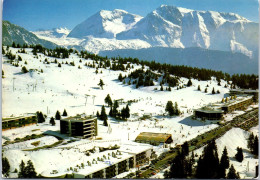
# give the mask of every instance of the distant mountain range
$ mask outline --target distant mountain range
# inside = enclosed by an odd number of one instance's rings
[[[231,58],[243,59],[243,62],[249,61],[257,64],[258,54],[258,40],[259,32],[258,23],[250,21],[243,17],[233,13],[226,13],[210,11],[199,11],[172,6],[162,5],[144,17],[121,10],[117,9],[112,11],[102,10],[91,16],[71,30],[64,28],[60,28],[48,30],[40,30],[33,32],[29,32],[22,28],[5,21],[3,21],[3,39],[4,45],[13,41],[22,42],[26,42],[33,44],[38,43],[48,47],[53,47],[57,45],[80,50],[87,50],[94,53],[105,55],[104,53],[111,55],[117,54],[118,55],[126,54],[133,57],[138,54],[139,59],[144,57],[138,53],[148,52],[153,54],[155,60],[165,58],[168,63],[175,64],[177,61],[173,57],[173,53],[191,53],[189,57],[191,60],[187,61],[187,56],[181,55],[176,55],[179,63],[189,62],[192,65],[198,64],[198,66],[207,67],[208,59],[201,49],[206,50],[207,54],[213,53],[215,57],[211,61],[212,67],[220,67],[219,58],[223,58],[232,64],[234,60]],[[223,57],[224,51],[230,53],[229,58]],[[249,68],[247,73],[255,72],[254,68]],[[163,51],[164,47],[167,54],[162,54],[159,50]],[[233,72],[243,72],[238,68]],[[196,53],[196,60],[192,54]],[[152,53],[153,50],[159,54]],[[201,50],[196,52],[196,48]],[[186,52],[185,48],[189,48]],[[169,52],[170,48],[172,53]],[[201,53],[200,57],[198,53]]]

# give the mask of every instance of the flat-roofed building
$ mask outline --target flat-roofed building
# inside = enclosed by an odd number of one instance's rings
[[[142,132],[136,137],[135,141],[138,142],[143,143],[147,143],[153,145],[165,144],[169,144],[173,142],[172,137],[172,135],[171,134],[163,133],[144,132]]]
[[[259,90],[257,89],[258,90],[246,89],[231,89],[229,94],[232,96],[235,95],[244,95],[242,94],[249,95],[253,95],[253,99],[256,103],[258,100],[258,96]]]
[[[60,120],[60,133],[63,134],[67,134],[70,136],[72,136],[84,138],[94,138],[92,137],[97,136],[98,131],[97,126],[97,119],[96,117],[81,115],[77,115],[77,116],[65,118]]]
[[[152,147],[151,145],[145,145],[137,143],[132,142],[131,144],[121,144],[121,148],[120,146],[119,149],[111,150],[107,150],[100,152],[96,152],[83,158],[82,162],[78,162],[78,165],[73,167],[69,167],[65,169],[61,170],[57,170],[49,169],[41,173],[41,177],[52,178],[82,178],[105,179],[109,179],[114,177],[121,173],[126,172],[130,169],[138,166],[141,161],[136,161],[141,153],[143,159],[147,161],[141,163],[149,162],[151,157]]]
[[[231,112],[237,110],[243,110],[247,108],[247,107],[253,103],[253,96],[249,95],[251,96],[244,95],[240,95],[239,97],[238,95],[236,99],[229,100],[228,102],[221,103],[221,109],[224,110],[225,113]]]
[[[201,118],[203,120],[220,120],[224,117],[223,116],[224,111],[219,108],[203,107],[202,108],[196,109],[194,111],[194,117],[197,118]]]
[[[2,128],[3,132],[5,130],[21,127],[30,125],[35,124],[37,123],[37,119],[36,114],[32,113],[26,113],[28,114],[24,114],[24,116],[14,117],[2,118]]]

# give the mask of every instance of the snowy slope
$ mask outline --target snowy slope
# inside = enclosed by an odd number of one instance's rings
[[[141,16],[137,15],[131,14],[123,10],[116,9],[112,11],[104,10],[102,10],[90,17],[80,24],[75,27],[70,33],[67,37],[83,38],[90,35],[90,36],[102,38],[112,38],[116,36],[116,34],[129,29],[137,22],[142,18]]]
[[[171,92],[165,91],[154,90],[154,88],[159,88],[160,84],[157,81],[154,86],[136,88],[132,85],[128,86],[117,80],[119,74],[126,75],[133,69],[123,72],[100,68],[98,74],[94,73],[96,69],[84,66],[85,62],[93,63],[93,60],[79,58],[76,54],[72,53],[69,58],[63,59],[48,57],[39,53],[37,59],[32,53],[30,48],[26,49],[27,54],[16,52],[20,49],[8,48],[14,53],[21,56],[23,60],[19,62],[19,65],[25,66],[29,69],[36,69],[29,73],[21,74],[21,67],[15,67],[6,62],[7,58],[3,56],[3,67],[5,79],[2,79],[3,118],[12,115],[17,116],[23,113],[41,111],[48,116],[46,122],[20,128],[2,131],[3,138],[12,140],[18,137],[21,138],[33,134],[40,134],[47,131],[59,131],[59,121],[56,121],[56,126],[50,126],[49,121],[50,117],[54,116],[58,109],[61,113],[65,108],[69,116],[71,116],[82,113],[89,115],[95,115],[98,110],[100,112],[102,105],[106,105],[104,100],[108,93],[112,99],[137,100],[129,106],[131,115],[128,121],[118,121],[108,116],[108,127],[104,126],[102,121],[98,119],[98,136],[101,140],[91,140],[85,139],[60,145],[56,147],[34,151],[22,151],[32,147],[32,140],[5,146],[3,154],[9,160],[12,172],[19,167],[21,160],[27,161],[31,159],[38,174],[49,174],[53,170],[58,170],[60,174],[68,173],[67,168],[74,167],[81,163],[86,163],[90,157],[86,156],[85,152],[94,147],[108,147],[116,144],[122,146],[127,143],[132,143],[140,132],[153,132],[168,133],[172,134],[173,140],[172,147],[182,143],[195,137],[218,126],[209,122],[203,122],[191,119],[192,109],[197,108],[212,102],[221,101],[224,95],[229,92],[229,88],[224,88],[226,82],[221,79],[221,86],[217,86],[217,81],[213,78],[208,81],[200,81],[192,79],[193,86],[178,90],[175,86]],[[183,113],[183,115],[175,117],[164,116],[166,103],[170,100],[177,103],[180,109]],[[40,142],[39,146],[48,145],[58,141],[56,138],[46,137],[34,140]],[[197,90],[198,85],[204,90],[208,84],[209,91],[214,88],[220,91],[220,94],[205,93]],[[157,155],[170,149],[157,146],[152,146]],[[51,63],[55,58],[58,62],[63,63],[60,69],[55,63],[43,64],[46,57]],[[104,90],[100,89],[97,84],[101,78],[104,82]],[[137,120],[146,113],[153,117],[144,120]],[[187,84],[188,79],[184,78],[180,78],[180,85]],[[65,64],[66,61],[69,62],[75,61],[75,66]],[[141,68],[141,65],[133,64],[134,69]],[[119,106],[119,110],[127,104],[125,103]],[[32,86],[37,84],[35,92]],[[105,106],[107,114],[110,108]],[[12,173],[12,177],[17,177],[17,174]],[[90,95],[86,101],[86,94]],[[94,153],[95,158],[99,155]],[[77,69],[79,65],[82,69]],[[43,73],[38,72],[42,69]],[[63,141],[67,142],[67,138]]]

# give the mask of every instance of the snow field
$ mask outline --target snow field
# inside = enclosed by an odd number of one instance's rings
[[[193,86],[178,90],[175,86],[171,92],[165,91],[153,90],[156,86],[160,90],[160,86],[157,81],[154,86],[135,88],[135,85],[124,85],[116,79],[121,72],[123,76],[130,73],[133,69],[127,72],[107,70],[109,69],[99,68],[99,74],[95,73],[96,68],[90,68],[83,65],[87,62],[93,63],[93,61],[80,58],[76,54],[71,54],[70,58],[64,59],[56,58],[58,62],[64,63],[60,69],[57,64],[52,63],[48,64],[42,64],[46,57],[51,63],[55,58],[47,57],[42,54],[38,54],[39,59],[35,58],[30,51],[32,49],[26,49],[28,54],[17,53],[24,60],[18,65],[26,66],[28,70],[31,69],[43,70],[43,73],[35,71],[24,74],[21,73],[21,67],[16,67],[4,62],[8,59],[3,56],[3,69],[5,73],[3,81],[3,117],[16,116],[26,113],[31,112],[41,111],[48,116],[45,123],[9,130],[1,132],[5,139],[13,140],[18,137],[21,138],[33,134],[39,134],[49,131],[59,131],[59,121],[56,121],[56,126],[50,126],[49,121],[50,117],[54,117],[57,110],[62,113],[65,108],[69,116],[84,113],[88,115],[95,115],[97,111],[101,112],[101,106],[105,104],[104,100],[108,93],[113,100],[122,98],[124,102],[131,100],[137,100],[129,106],[131,115],[128,121],[119,121],[109,117],[108,120],[109,127],[103,126],[103,122],[98,119],[98,137],[103,140],[89,141],[91,140],[80,140],[63,145],[50,149],[43,149],[35,151],[22,151],[21,149],[30,144],[30,140],[22,145],[11,145],[9,150],[4,151],[4,156],[8,158],[11,166],[11,171],[19,167],[21,160],[27,161],[31,159],[38,174],[39,173],[50,170],[58,170],[60,173],[70,167],[74,167],[85,158],[84,152],[95,147],[106,147],[123,144],[134,141],[137,135],[141,132],[149,132],[168,133],[172,134],[173,142],[170,146],[175,146],[193,138],[200,134],[217,127],[219,125],[206,123],[191,119],[192,109],[200,107],[221,100],[229,90],[223,86],[227,83],[221,80],[221,86],[217,86],[217,82],[214,77],[209,81],[200,81],[192,79]],[[164,116],[166,103],[170,100],[178,103],[178,106],[183,114],[177,117],[172,117]],[[153,148],[157,155],[168,150],[161,147],[157,146]],[[189,80],[185,78],[180,78],[180,85],[185,85]],[[101,78],[105,84],[103,90],[97,85]],[[48,138],[43,140],[47,144],[52,144],[54,139]],[[144,115],[151,115],[151,118],[144,120],[138,120]],[[211,95],[214,86],[215,91],[219,90],[220,94]],[[66,60],[69,63],[74,61],[75,66],[65,64]],[[126,102],[120,105],[119,110],[126,106]],[[134,70],[142,66],[134,64]],[[204,93],[204,90],[208,84],[208,93]],[[109,113],[110,108],[105,105],[107,114]],[[10,48],[14,54],[18,49]],[[202,91],[196,90],[199,84]],[[35,91],[32,87],[37,83]],[[27,61],[27,66],[23,63]],[[77,69],[79,65],[82,69]],[[89,95],[87,99],[85,95]]]

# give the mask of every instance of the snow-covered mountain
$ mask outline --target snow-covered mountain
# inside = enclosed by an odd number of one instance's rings
[[[198,11],[172,6],[162,5],[135,24],[131,29],[117,34],[117,39],[138,39],[145,40],[153,46],[158,46],[182,48],[191,47],[199,47],[207,49],[227,51],[240,52],[248,56],[252,56],[253,52],[258,49],[258,23],[252,22],[243,17],[233,13],[223,13],[211,11]]]
[[[33,33],[39,37],[43,37],[58,38],[67,37],[67,36],[70,32],[70,30],[66,28],[61,28],[61,27],[59,28],[54,28],[50,30],[42,30],[34,31]]]
[[[10,45],[14,42],[17,44],[23,45],[24,44],[32,44],[37,45],[35,44],[40,44],[45,47],[50,48],[55,48],[57,45],[52,42],[48,41],[45,40],[38,37],[34,34],[19,26],[11,23],[8,21],[3,21],[2,24],[2,44],[5,45]]]
[[[116,9],[112,11],[104,10],[102,10],[87,19],[83,22],[78,25],[72,30],[68,36],[69,37],[79,38],[83,38],[87,36],[91,36],[99,38],[114,38],[118,33],[131,29],[134,24],[143,18],[139,15],[131,14],[123,10]]]

